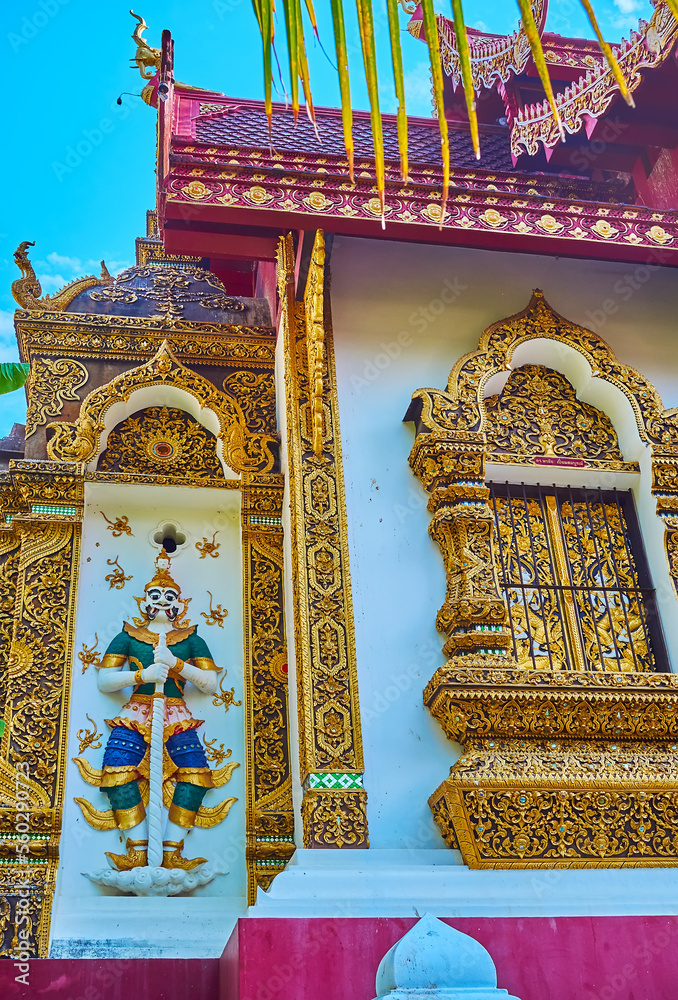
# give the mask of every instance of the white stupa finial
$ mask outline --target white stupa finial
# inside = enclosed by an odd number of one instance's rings
[[[496,970],[491,957],[485,948],[473,938],[449,926],[430,914],[425,914],[412,929],[389,950],[380,963],[376,980],[377,1000],[472,1000],[519,1000],[497,986]]]

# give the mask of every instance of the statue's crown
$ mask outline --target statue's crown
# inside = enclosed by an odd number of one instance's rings
[[[172,577],[170,571],[171,561],[169,556],[163,546],[155,562],[156,571],[153,578],[145,587],[145,591],[155,586],[168,587],[173,587],[180,594],[180,588]]]

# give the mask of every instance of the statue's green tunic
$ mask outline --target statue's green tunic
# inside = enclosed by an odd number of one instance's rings
[[[101,788],[108,794],[119,828],[131,828],[143,819],[145,812],[139,787],[139,779],[147,776],[148,742],[150,735],[150,710],[155,687],[153,683],[135,685],[129,702],[115,719],[106,720],[112,731],[105,752]],[[181,826],[192,826],[206,789],[212,786],[211,774],[203,748],[195,731],[203,722],[192,718],[183,698],[186,681],[174,668],[164,683],[165,707],[164,735],[167,754],[173,764],[176,784],[169,815]],[[136,670],[151,666],[155,661],[155,647],[159,637],[144,627],[136,628],[125,623],[123,630],[111,641],[100,667]],[[216,670],[209,648],[195,627],[172,631],[167,636],[167,644],[174,656],[201,669]]]

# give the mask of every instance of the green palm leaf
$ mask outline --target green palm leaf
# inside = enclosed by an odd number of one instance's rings
[[[440,222],[440,229],[443,226],[449,189],[450,161],[449,136],[443,97],[443,79],[438,32],[433,0],[422,0],[421,5],[426,41],[428,46],[434,98],[436,106],[439,123],[443,164],[443,186]]]
[[[517,0],[523,23],[537,71],[562,138],[564,140],[565,135],[559,111],[557,107],[551,81],[549,76],[539,32],[535,23],[530,0]]]
[[[474,150],[477,159],[480,159],[480,148],[478,122],[468,40],[464,19],[461,0],[452,0],[453,20],[466,103],[469,119]]]
[[[595,13],[589,0],[581,0],[597,39],[600,47],[611,69],[622,95],[629,106],[635,107],[635,103],[630,93],[621,69],[613,52],[609,44],[605,41],[600,29]]]
[[[24,385],[28,377],[30,369],[30,365],[26,363],[7,363],[0,363],[0,395],[8,393],[20,388]]]
[[[354,183],[354,162],[353,123],[348,66],[348,57],[344,14],[342,0],[331,0],[331,5],[341,100],[342,120],[345,146],[349,165],[349,172],[351,183]]]
[[[371,122],[375,157],[375,169],[378,193],[382,211],[382,228],[384,224],[385,190],[385,176],[382,120],[379,105],[379,97],[372,0],[356,0],[368,94],[370,105]]]
[[[406,183],[408,179],[408,131],[405,101],[405,92],[402,54],[399,31],[398,6],[397,0],[387,0],[387,5],[395,90],[398,102],[397,123],[398,140],[402,178]]]

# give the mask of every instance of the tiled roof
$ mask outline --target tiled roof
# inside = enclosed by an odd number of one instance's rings
[[[269,143],[268,121],[263,106],[257,107],[248,102],[246,106],[201,103],[201,115],[196,121],[195,138],[200,142],[238,147],[249,146],[257,148],[267,147]],[[318,136],[302,109],[296,127],[291,110],[275,109],[273,117],[273,147],[277,152],[308,153],[345,157],[342,123],[338,115],[319,110],[317,114]],[[511,172],[514,168],[511,160],[509,131],[499,129],[481,132],[482,160],[475,161],[468,125],[456,126],[450,123],[451,162],[453,166]],[[411,162],[440,167],[442,163],[439,128],[436,120],[410,119],[408,143]],[[356,158],[374,159],[370,117],[364,113],[355,113],[353,128]],[[394,161],[399,161],[396,122],[384,116],[383,125],[385,157]]]

